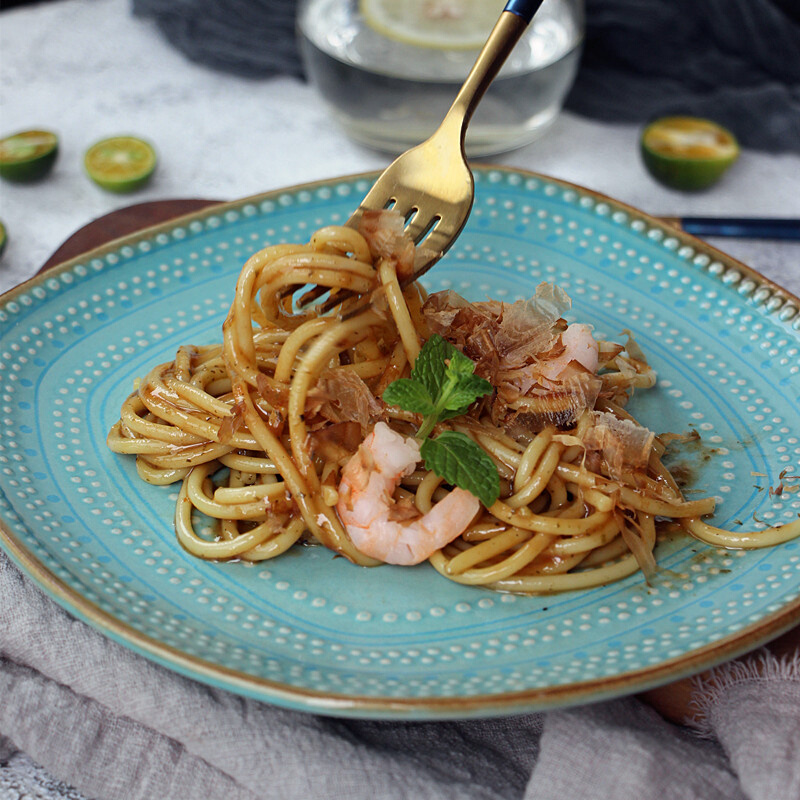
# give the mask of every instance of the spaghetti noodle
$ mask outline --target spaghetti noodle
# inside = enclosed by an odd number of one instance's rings
[[[656,376],[632,338],[624,345],[592,340],[587,326],[567,325],[562,316],[569,299],[556,287],[541,285],[531,301],[470,303],[449,292],[428,296],[417,283],[402,289],[400,280],[414,252],[386,211],[359,232],[345,227],[323,227],[304,245],[273,245],[252,256],[241,271],[220,346],[180,347],[174,361],[155,367],[123,404],[120,419],[109,432],[108,445],[114,452],[134,455],[141,479],[159,485],[182,482],[175,511],[175,532],[184,549],[201,558],[258,561],[276,557],[299,542],[319,543],[365,567],[387,560],[363,554],[344,520],[353,489],[342,477],[357,456],[368,475],[377,468],[361,442],[382,423],[410,443],[420,426],[420,415],[382,402],[381,395],[396,379],[408,376],[424,342],[437,332],[468,356],[495,391],[435,428],[462,433],[482,448],[498,470],[501,496],[488,508],[481,506],[464,530],[424,556],[439,573],[456,582],[524,593],[546,593],[594,586],[623,578],[639,568],[651,575],[658,519],[672,520],[693,536],[715,546],[741,548],[769,546],[800,535],[800,520],[754,533],[728,533],[701,520],[715,509],[713,497],[687,501],[661,460],[665,445],[623,411],[630,393],[653,386]],[[399,530],[426,519],[434,507],[456,490],[418,463],[397,476],[398,489],[384,501],[391,525]],[[348,290],[372,301],[365,310],[349,318],[300,308],[296,300],[309,284],[332,291]],[[201,529],[202,519],[214,522],[211,534]]]

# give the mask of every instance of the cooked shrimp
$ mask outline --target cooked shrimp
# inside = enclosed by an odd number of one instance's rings
[[[344,468],[339,488],[338,514],[354,546],[364,554],[391,564],[410,565],[420,563],[460,535],[468,527],[479,511],[481,502],[469,492],[459,488],[453,490],[423,516],[414,507],[394,503],[393,494],[403,477],[411,475],[420,459],[419,443],[399,434],[380,421],[363,442]]]
[[[556,358],[542,363],[540,371],[545,377],[554,380],[563,380],[571,376],[575,370],[573,362],[593,374],[597,371],[599,359],[597,341],[593,338],[591,326],[579,323],[571,323],[561,335],[561,341],[566,350]]]

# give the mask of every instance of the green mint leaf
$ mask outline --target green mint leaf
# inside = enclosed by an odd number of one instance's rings
[[[448,360],[447,371],[447,375],[454,377],[472,375],[475,368],[475,363],[454,346],[445,341],[448,346],[448,351],[446,357]]]
[[[476,399],[491,392],[493,388],[488,381],[473,374],[475,363],[437,333],[428,339],[417,357],[409,379],[399,379],[388,386],[383,395],[384,402],[425,416],[417,435],[420,440],[426,439],[439,421],[462,415]]]
[[[452,411],[463,409],[460,413],[464,413],[469,406],[478,398],[492,392],[493,388],[490,382],[473,374],[462,374],[447,395],[445,402],[445,410]],[[470,360],[470,364],[474,367],[474,364]]]
[[[488,508],[499,498],[500,487],[498,471],[493,461],[483,449],[462,432],[445,431],[435,439],[426,439],[421,446],[421,452],[426,468],[433,471],[448,483],[464,489],[476,496]]]
[[[424,385],[412,379],[400,378],[388,385],[381,398],[389,405],[398,406],[407,411],[427,415],[434,413],[435,409],[433,401]]]
[[[440,335],[434,334],[427,340],[417,357],[411,373],[411,379],[420,382],[427,390],[434,401],[437,399],[444,385],[447,367],[447,362],[451,349],[458,351]]]

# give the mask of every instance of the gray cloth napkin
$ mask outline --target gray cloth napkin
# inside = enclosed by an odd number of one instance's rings
[[[296,0],[132,0],[133,12],[140,16],[154,18],[162,31],[172,44],[192,60],[223,71],[246,77],[267,77],[279,74],[302,76],[303,72],[295,36]]]
[[[618,800],[796,800],[800,793],[800,662],[769,667],[764,678],[749,672],[721,678],[701,693],[706,717],[704,738],[668,722],[633,698],[557,712],[476,721],[407,723],[343,720],[290,711],[198,684],[137,656],[74,619],[46,597],[0,553],[0,800],[16,800],[23,796],[80,800],[81,795],[99,800],[151,800],[161,798],[212,800],[399,800],[409,798],[444,800],[611,798]],[[29,784],[22,787],[20,771],[9,768],[21,749],[57,779],[43,780],[35,765],[28,764]]]

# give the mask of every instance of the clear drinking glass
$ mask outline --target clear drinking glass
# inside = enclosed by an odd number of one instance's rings
[[[362,14],[365,0],[300,0],[298,7],[298,35],[307,75],[345,131],[361,143],[389,152],[400,152],[430,136],[440,123],[481,49],[442,48],[420,45],[379,32]],[[546,0],[480,104],[468,128],[466,146],[469,156],[485,156],[509,150],[537,139],[557,117],[577,72],[584,30],[583,0]],[[458,0],[423,0],[446,14],[448,1],[454,13],[458,13]],[[495,20],[505,6],[505,0],[481,0],[496,7]]]

